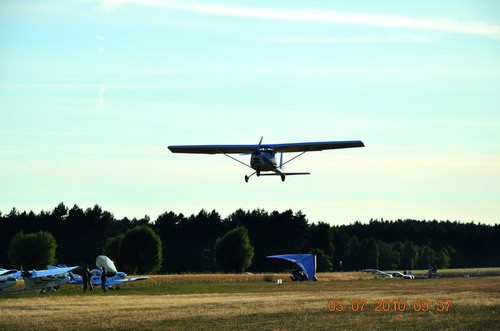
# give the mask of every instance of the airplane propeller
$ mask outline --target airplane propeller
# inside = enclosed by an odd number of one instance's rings
[[[250,152],[239,154],[243,156],[245,155],[249,155],[251,154],[254,155],[259,155],[258,150],[259,152],[263,139],[263,135],[260,139],[260,140],[257,146]]]
[[[262,143],[263,137],[264,136],[262,136],[256,148],[252,151],[252,155],[260,155],[260,152],[259,151]]]
[[[256,149],[258,149],[256,150],[260,149],[261,143],[262,145],[263,137],[262,135],[260,139],[260,140]]]

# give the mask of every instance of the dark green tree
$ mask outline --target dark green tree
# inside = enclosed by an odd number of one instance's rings
[[[316,255],[316,260],[317,266],[316,271],[319,272],[329,272],[333,271],[333,265],[332,258],[326,255],[321,249],[315,248],[311,250],[311,253]]]
[[[333,260],[335,269],[341,271],[349,268],[348,263],[350,259],[351,254],[350,253],[350,248],[349,244],[350,240],[349,236],[345,230],[341,228],[333,228],[333,242],[335,243],[335,247]]]
[[[348,245],[349,249],[349,259],[343,261],[343,266],[344,270],[360,270],[361,268],[360,248],[360,244],[356,235],[355,235],[350,238]]]
[[[435,262],[438,268],[443,269],[447,268],[450,266],[451,262],[451,258],[447,248],[443,247],[444,248],[441,248],[435,258]]]
[[[163,260],[161,272],[180,272],[184,271],[182,262],[188,258],[185,254],[189,244],[181,231],[180,226],[185,220],[184,214],[176,214],[172,212],[166,212],[163,214],[159,215],[154,225],[155,232],[159,235],[162,242],[162,246],[163,250],[162,254]]]
[[[380,241],[378,242],[379,246],[379,268],[383,270],[395,270],[398,268],[400,259],[400,253],[397,247],[402,244],[399,242],[390,244]]]
[[[359,245],[359,251],[358,259],[360,263],[360,267],[364,269],[370,268],[377,269],[379,262],[379,249],[377,241],[373,237],[368,239],[364,239]]]
[[[27,269],[45,269],[49,265],[55,264],[55,255],[57,247],[57,242],[51,233],[43,231],[33,233],[25,234],[21,231],[12,238],[8,251],[8,255],[13,265]]]
[[[124,234],[108,238],[106,241],[106,243],[103,248],[102,253],[108,257],[115,262],[117,268],[121,268],[122,266],[120,262],[120,253],[121,243],[124,237]]]
[[[148,226],[144,225],[140,225],[130,230],[126,233],[121,241],[120,248],[120,253],[119,260],[126,272],[135,274],[154,273],[160,270],[162,259],[162,244],[158,235]]]
[[[162,240],[163,252],[162,272],[210,272],[215,270],[214,257],[214,246],[216,239],[237,226],[245,226],[254,246],[254,257],[248,270],[257,272],[276,271],[265,256],[274,254],[310,252],[314,247],[323,250],[328,257],[332,254],[332,242],[336,248],[333,252],[334,270],[340,270],[340,260],[344,270],[355,270],[363,267],[358,246],[366,239],[376,238],[380,246],[379,269],[409,269],[410,262],[408,254],[401,260],[405,242],[412,242],[422,254],[413,264],[416,269],[419,263],[429,264],[429,250],[426,245],[435,251],[431,256],[431,264],[447,265],[444,250],[440,256],[441,248],[446,247],[451,260],[449,267],[491,267],[500,265],[500,255],[483,253],[500,251],[500,224],[492,225],[455,221],[385,220],[371,220],[368,225],[358,222],[347,225],[331,226],[323,223],[309,224],[305,215],[288,210],[282,212],[259,210],[248,211],[238,210],[223,220],[216,211],[208,212],[202,210],[199,214],[186,217],[169,211],[159,216],[154,225],[150,224],[150,219],[146,216],[140,219],[115,219],[111,213],[96,205],[91,208],[83,209],[76,205],[69,207],[60,202],[52,211],[21,211],[14,208],[10,211],[0,211],[0,265],[6,267],[11,264],[8,254],[9,245],[14,235],[22,230],[25,234],[45,231],[51,233],[57,241],[56,259],[61,263],[83,265],[93,262],[96,256],[102,253],[107,239],[122,234],[138,225],[147,225],[153,228]],[[381,243],[393,246],[393,254],[386,246],[382,247]],[[328,227],[334,235],[331,239]],[[407,263],[405,268],[401,262]],[[356,235],[357,240],[351,240]]]
[[[224,235],[216,240],[215,247],[215,264],[220,270],[227,273],[232,272],[238,273],[243,272],[251,265],[254,254],[254,249],[250,242],[248,232],[245,227],[240,226],[229,231]]]
[[[424,245],[419,247],[418,262],[416,268],[421,269],[426,269],[430,266],[435,264],[435,259],[436,255],[434,249],[427,245]]]
[[[309,245],[313,248],[317,248],[323,251],[325,255],[333,259],[334,250],[333,239],[333,230],[328,223],[319,222],[318,224],[311,224],[309,227],[310,234]]]
[[[418,248],[412,241],[409,241],[405,242],[403,250],[401,254],[400,267],[406,270],[413,270],[416,268],[419,256],[418,252]]]

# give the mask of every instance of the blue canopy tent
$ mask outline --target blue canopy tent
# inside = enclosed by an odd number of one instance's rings
[[[267,258],[274,258],[283,259],[291,262],[295,264],[306,274],[307,280],[312,281],[316,280],[315,273],[316,275],[316,256],[313,254],[286,254],[282,255],[277,255],[267,256]]]

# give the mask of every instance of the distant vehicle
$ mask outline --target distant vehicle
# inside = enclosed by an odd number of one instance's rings
[[[255,174],[258,176],[271,175],[280,176],[282,181],[285,181],[286,176],[291,175],[309,175],[309,172],[283,172],[283,166],[306,152],[315,151],[320,151],[330,149],[335,149],[359,147],[364,147],[364,143],[358,140],[354,141],[335,141],[315,142],[295,143],[273,144],[262,144],[262,137],[257,145],[190,145],[168,146],[169,150],[174,153],[211,154],[223,154],[236,161],[254,170],[253,174],[244,177],[246,182]],[[229,155],[230,154],[247,154],[251,155],[250,161],[249,165]],[[289,153],[292,152],[301,153],[287,162],[283,162],[283,153]],[[281,154],[279,166],[276,161],[276,154]],[[260,172],[272,172],[263,174]]]
[[[362,272],[370,273],[376,275],[374,276],[382,277],[393,278],[393,276],[389,273],[384,272],[377,269],[363,269]]]
[[[392,277],[397,278],[411,279],[415,279],[415,276],[411,274],[404,274],[400,272],[389,272],[388,275],[389,273]]]
[[[415,276],[410,273],[411,274],[406,274],[399,272],[393,272],[395,271],[389,272],[384,272],[377,269],[363,269],[362,272],[365,272],[373,274],[376,276],[391,278],[400,278],[411,279],[415,279]]]

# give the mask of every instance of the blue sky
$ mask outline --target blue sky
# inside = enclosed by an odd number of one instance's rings
[[[237,209],[302,210],[311,222],[342,224],[374,218],[394,219],[403,218],[453,220],[498,223],[500,219],[500,7],[499,1],[422,1],[415,3],[384,1],[337,2],[333,1],[114,1],[1,1],[0,7],[0,210],[51,210],[60,202],[85,208],[98,204],[118,217],[155,217],[165,211],[188,214],[215,209],[224,217]],[[363,140],[367,148],[306,154],[286,166],[287,171],[310,171],[313,175],[289,177],[284,184],[276,177],[253,178],[247,185],[243,178],[251,170],[223,156],[175,155],[166,150],[167,145],[190,144],[256,144],[262,135],[267,143],[337,140]]]

